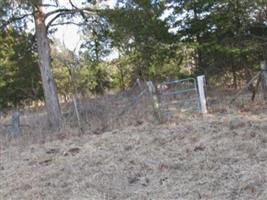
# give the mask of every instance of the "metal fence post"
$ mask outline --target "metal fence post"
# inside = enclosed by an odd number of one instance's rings
[[[201,108],[201,112],[204,114],[207,113],[206,99],[205,96],[204,83],[205,77],[206,76],[202,75],[197,77],[198,89],[199,96]]]

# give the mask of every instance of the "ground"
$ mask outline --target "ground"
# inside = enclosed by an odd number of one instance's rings
[[[234,114],[215,112],[204,116],[198,115],[183,114],[161,125],[145,122],[137,126],[131,126],[96,134],[85,134],[71,137],[67,134],[61,133],[57,135],[56,140],[26,143],[19,141],[11,141],[9,145],[0,145],[0,199],[16,199],[20,200],[39,199],[61,200],[62,199],[79,200],[83,199],[98,200],[181,200],[211,199],[220,200],[267,200],[267,112],[253,113],[243,108]]]

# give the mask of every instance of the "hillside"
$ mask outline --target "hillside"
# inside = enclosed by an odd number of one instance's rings
[[[254,199],[263,200],[267,199],[267,114],[240,113],[236,114],[217,114],[208,114],[205,118],[198,116],[181,116],[169,123],[161,125],[143,124],[139,126],[115,130],[98,135],[86,134],[79,137],[65,137],[62,132],[55,141],[32,144],[27,144],[18,141],[8,147],[2,145],[0,155],[0,199],[72,199],[110,200],[115,199],[157,200],[188,199],[220,199],[224,200],[231,199]]]

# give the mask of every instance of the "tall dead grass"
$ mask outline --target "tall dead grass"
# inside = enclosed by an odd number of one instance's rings
[[[82,134],[100,134],[106,131],[122,128],[128,126],[134,126],[146,123],[152,123],[154,122],[152,105],[149,93],[146,90],[140,98],[136,99],[139,94],[147,88],[143,85],[136,85],[128,90],[113,94],[88,98],[82,98],[78,99],[78,109],[81,120],[80,127],[79,125],[75,111],[73,102],[70,102],[61,106],[63,115],[64,123],[63,128],[59,131],[55,132],[50,129],[45,111],[43,108],[36,110],[23,110],[21,113],[21,125],[22,133],[20,137],[16,138],[11,138],[7,132],[7,126],[10,126],[10,114],[1,120],[3,127],[0,131],[0,139],[2,142],[2,146],[18,141],[25,144],[30,143],[41,143],[52,140],[68,138],[72,136],[79,136]]]
[[[46,114],[44,108],[40,108],[37,110],[23,110],[21,118],[22,135],[17,138],[11,138],[7,132],[7,128],[10,124],[9,115],[7,117],[1,118],[0,135],[0,143],[2,147],[18,142],[26,145],[30,143],[42,143],[53,140],[62,140],[74,136],[79,136],[83,134],[100,134],[104,132],[123,128],[129,126],[137,126],[146,123],[154,124],[159,122],[154,118],[151,97],[147,90],[137,101],[136,97],[146,88],[145,84],[140,85],[136,85],[128,90],[117,93],[91,98],[82,98],[78,99],[78,108],[81,120],[80,127],[75,113],[73,102],[62,105],[62,109],[64,120],[64,125],[62,129],[56,133],[51,130],[47,121]],[[234,103],[230,104],[231,99],[235,93],[233,90],[207,89],[207,103],[209,113],[227,114],[242,113],[246,113],[259,114],[267,110],[266,102],[263,99],[262,95],[258,94],[254,102],[251,102],[251,93],[247,92],[241,95]],[[198,114],[176,113],[178,114],[167,119],[166,122],[171,122],[191,118]]]

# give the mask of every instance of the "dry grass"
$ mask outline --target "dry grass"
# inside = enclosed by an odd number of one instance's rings
[[[265,200],[267,196],[267,135],[266,116],[247,115],[225,116],[211,114],[203,118],[199,116],[190,117],[186,116],[180,118],[178,122],[164,125],[153,126],[148,124],[137,127],[131,127],[116,130],[99,135],[87,135],[27,146],[12,146],[1,150],[1,168],[0,190],[1,199],[105,199],[223,199],[260,199]]]
[[[120,93],[92,98],[79,99],[79,112],[81,120],[81,127],[78,126],[77,118],[75,112],[74,107],[72,102],[67,104],[61,105],[63,114],[64,122],[62,130],[55,133],[49,127],[44,109],[42,108],[33,111],[29,110],[23,110],[21,113],[21,121],[22,135],[14,141],[7,133],[10,126],[10,114],[0,120],[0,125],[4,123],[4,126],[0,127],[0,135],[1,141],[6,141],[5,144],[9,145],[10,142],[23,142],[26,144],[39,143],[43,143],[47,141],[52,141],[62,137],[66,138],[74,136],[79,136],[83,134],[98,134],[127,126],[132,126],[139,125],[145,122],[149,122],[151,123],[155,122],[153,115],[150,96],[147,91],[139,100],[137,104],[132,104],[136,97],[138,95],[145,89],[144,86],[140,88],[136,86],[126,91]]]
[[[110,112],[104,123],[110,125],[105,129],[98,131],[94,131],[103,124],[95,125],[89,121],[90,117],[82,119],[88,119],[89,125],[83,125],[87,128],[81,136],[74,123],[70,128],[66,127],[61,132],[52,134],[43,127],[35,137],[33,131],[19,138],[8,141],[1,139],[0,154],[0,199],[60,199],[124,200],[128,199],[145,200],[204,199],[233,200],[237,199],[248,200],[254,199],[263,200],[267,199],[267,110],[267,104],[261,101],[246,104],[239,101],[232,105],[226,106],[230,98],[225,92],[218,92],[214,95],[209,94],[208,102],[211,113],[205,116],[184,113],[170,119],[165,124],[159,125],[153,124],[153,118],[149,118],[151,109],[143,109],[147,102],[145,98],[122,118],[110,124],[106,123],[110,121]],[[128,105],[130,96],[125,96],[102,99],[96,99],[86,105],[86,113],[96,113],[95,109],[100,109],[93,119],[101,120],[103,115],[111,108],[117,108],[117,113],[124,109],[116,107],[115,100],[123,99],[125,102],[118,105]],[[27,123],[34,120],[38,121],[36,117],[32,116]],[[37,123],[35,131],[42,125]],[[103,105],[103,111],[96,106]]]

